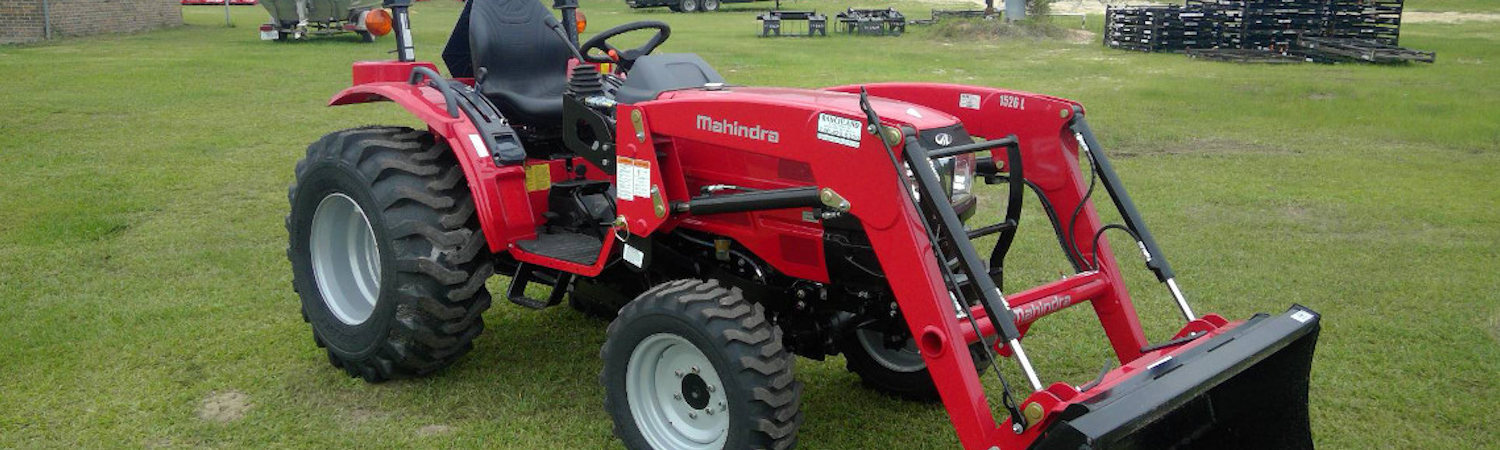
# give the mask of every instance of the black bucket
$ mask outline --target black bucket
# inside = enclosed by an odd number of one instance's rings
[[[1173,356],[1085,401],[1071,405],[1031,448],[1044,449],[1138,449],[1215,448],[1298,449],[1313,447],[1308,410],[1308,391],[1311,363],[1320,327],[1318,313],[1296,304],[1285,313],[1274,317],[1260,314],[1229,331]]]

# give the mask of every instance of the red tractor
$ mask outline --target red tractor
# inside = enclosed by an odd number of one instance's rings
[[[333,365],[370,382],[430,374],[460,359],[483,330],[482,312],[492,304],[484,282],[497,272],[512,277],[505,299],[538,310],[562,303],[611,320],[603,350],[602,381],[615,433],[629,448],[788,448],[796,443],[802,385],[794,378],[794,354],[817,360],[840,353],[867,386],[904,397],[942,402],[965,448],[1310,447],[1306,388],[1321,317],[1304,306],[1238,321],[1191,311],[1167,261],[1089,127],[1083,106],[1066,99],[994,88],[928,83],[880,83],[809,90],[734,86],[696,55],[653,53],[671,34],[664,22],[630,22],[578,43],[576,0],[557,0],[561,21],[536,0],[473,0],[468,3],[443,54],[451,79],[413,56],[406,0],[391,0],[399,60],[353,64],[353,86],[334,96],[331,106],[392,100],[425,122],[427,128],[369,127],[337,131],[310,145],[289,193],[289,254],[304,316]],[[1037,319],[1080,303],[1092,306],[1120,364],[1084,385],[1042,381],[1023,351],[1023,338]],[[1041,286],[1003,291],[1004,261],[1018,227],[1024,190],[1034,190],[1074,273]],[[1113,254],[1100,236],[1111,229],[1130,235],[1183,314],[1185,323],[1172,339],[1147,341]],[[1003,222],[971,225],[979,180],[1009,189]],[[1104,225],[1092,201],[1101,186],[1125,223]],[[617,49],[611,39],[639,31],[655,33],[639,48]],[[1027,379],[1009,383],[995,365],[1011,358]],[[998,243],[982,256],[972,240],[992,234]],[[999,377],[987,393],[982,377]]]

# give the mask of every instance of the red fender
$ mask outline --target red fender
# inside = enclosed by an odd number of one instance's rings
[[[492,253],[505,252],[517,240],[534,238],[538,214],[533,208],[527,192],[525,166],[497,167],[491,159],[488,150],[484,147],[476,129],[461,110],[457,118],[449,116],[442,94],[434,88],[414,85],[401,81],[374,81],[353,86],[340,92],[330,100],[329,106],[385,101],[394,101],[428,125],[430,132],[446,141],[452,149],[461,166],[470,188],[482,231]],[[431,63],[415,63],[431,68]],[[407,67],[404,73],[409,74],[411,69]],[[384,79],[402,78],[391,76]],[[356,79],[360,71],[356,68]]]

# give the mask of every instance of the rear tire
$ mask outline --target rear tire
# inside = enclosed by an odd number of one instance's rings
[[[429,374],[453,363],[472,348],[472,342],[483,330],[482,314],[492,300],[483,283],[493,272],[462,170],[447,145],[426,132],[394,127],[369,127],[332,132],[308,147],[306,157],[295,166],[296,181],[289,189],[290,212],[286,219],[294,288],[300,295],[304,320],[312,325],[314,341],[325,350],[331,364],[369,382]]]
[[[793,356],[782,346],[782,331],[767,320],[763,306],[745,300],[738,289],[725,289],[717,281],[678,280],[653,287],[620,310],[618,318],[610,324],[601,354],[605,364],[599,379],[606,392],[605,407],[614,421],[613,432],[631,449],[668,448],[793,448],[802,416],[799,407],[802,384],[793,378]]]
[[[676,7],[679,12],[690,13],[700,12],[701,9],[699,4],[699,0],[680,0]]]
[[[713,12],[719,10],[721,5],[720,0],[701,0],[701,11],[706,12]]]

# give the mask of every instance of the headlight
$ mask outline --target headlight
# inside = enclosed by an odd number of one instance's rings
[[[976,156],[972,153],[954,156],[950,196],[955,197],[964,194],[968,194],[972,192],[973,183],[976,165]]]

